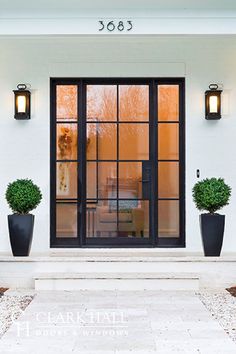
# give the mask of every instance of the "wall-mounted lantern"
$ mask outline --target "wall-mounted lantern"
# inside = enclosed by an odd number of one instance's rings
[[[205,93],[205,118],[208,120],[216,120],[221,118],[221,96],[222,90],[219,90],[217,84],[210,84],[209,87],[209,91],[208,89]]]
[[[17,90],[14,90],[14,101],[15,111],[14,118],[19,120],[23,120],[30,119],[31,104],[30,100],[31,96],[31,92],[27,89],[27,85],[25,84],[18,84],[17,86]]]

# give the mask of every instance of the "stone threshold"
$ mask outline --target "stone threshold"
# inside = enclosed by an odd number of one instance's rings
[[[56,272],[52,273],[48,272],[36,274],[34,277],[36,290],[90,290],[123,290],[127,291],[136,290],[195,290],[195,291],[199,290],[199,277],[197,274],[182,272],[175,273],[171,272],[132,272],[128,271],[118,272],[93,272],[79,272],[78,273],[72,272]]]
[[[206,257],[202,255],[194,253],[185,253],[169,252],[164,253],[157,250],[129,249],[81,249],[77,251],[68,251],[64,252],[60,250],[52,251],[46,254],[33,254],[28,257],[14,257],[10,254],[0,254],[0,262],[199,262],[203,263],[222,262],[236,262],[236,253],[228,254],[224,254],[220,257]]]
[[[75,272],[47,272],[45,273],[39,273],[34,276],[34,279],[199,279],[199,275],[195,273],[179,272]]]

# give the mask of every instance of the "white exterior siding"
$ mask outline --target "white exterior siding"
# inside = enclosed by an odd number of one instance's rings
[[[223,177],[233,188],[231,204],[221,211],[227,215],[223,253],[236,252],[236,85],[236,37],[209,36],[205,37],[111,37],[95,37],[53,38],[39,37],[35,38],[7,37],[0,39],[0,125],[1,132],[0,147],[0,240],[0,252],[10,253],[10,248],[7,224],[7,216],[10,212],[4,199],[4,195],[7,183],[17,178],[29,177],[42,188],[43,202],[34,213],[36,217],[32,253],[47,253],[49,249],[50,212],[49,208],[50,192],[50,97],[49,77],[186,77],[186,247],[185,252],[202,252],[197,211],[192,201],[191,189],[196,180],[196,169],[200,168],[201,178],[214,176]],[[204,116],[204,93],[211,82],[222,83],[224,88],[223,97],[223,118],[219,121],[205,121]],[[13,110],[13,91],[20,82],[32,84],[32,119],[28,121],[15,121]],[[168,252],[163,248],[162,252]]]

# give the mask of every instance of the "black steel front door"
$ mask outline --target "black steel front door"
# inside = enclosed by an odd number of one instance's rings
[[[184,246],[184,79],[51,79],[51,242],[52,246],[66,247],[99,246]]]

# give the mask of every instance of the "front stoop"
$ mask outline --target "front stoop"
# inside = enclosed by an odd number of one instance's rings
[[[235,285],[236,263],[236,254],[225,255],[221,257],[205,257],[204,256],[170,252],[163,254],[158,250],[122,249],[84,249],[77,252],[73,251],[70,253],[60,252],[49,255],[32,255],[28,257],[14,257],[10,255],[0,255],[0,280],[1,286],[12,288],[34,288],[36,282],[36,287],[44,287],[50,289],[62,288],[95,289],[160,289],[181,289],[198,288],[198,282],[200,290],[207,289],[219,289],[229,287]]]
[[[114,273],[114,272],[105,273],[101,272],[97,273],[88,272],[82,273],[61,273],[44,273],[38,274],[34,277],[35,283],[35,290],[126,290],[130,291],[149,290],[192,290],[194,291],[199,290],[199,276],[192,273],[147,273],[125,272]]]

